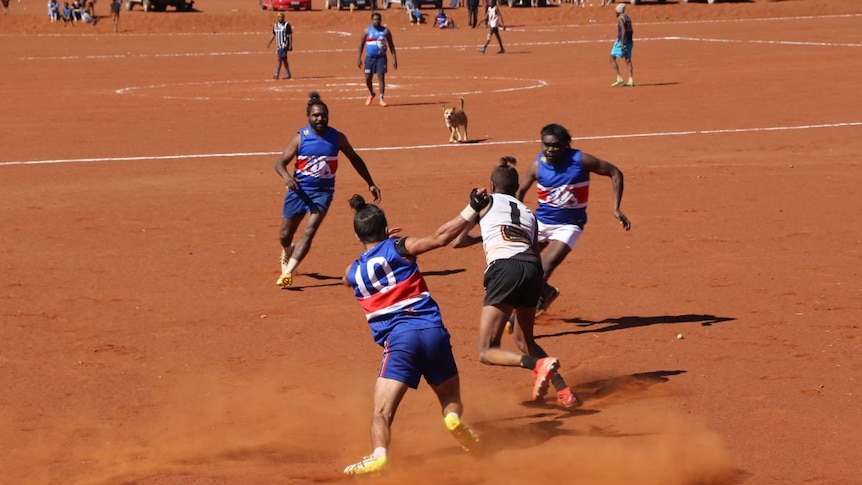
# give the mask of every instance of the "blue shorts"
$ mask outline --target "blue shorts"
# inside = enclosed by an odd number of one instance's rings
[[[366,75],[371,74],[385,74],[387,71],[387,56],[378,56],[372,57],[366,56],[364,66],[364,71]]]
[[[422,377],[431,385],[440,385],[458,374],[457,368],[450,343],[450,335],[444,327],[431,327],[433,328],[402,331],[390,335],[384,343],[384,351],[379,371],[378,376],[402,382],[416,390]]]
[[[301,189],[288,191],[284,198],[283,211],[283,218],[289,219],[297,215],[310,212],[314,213],[327,211],[331,203],[335,193],[331,191],[322,191],[306,192]]]
[[[279,59],[288,57],[287,56],[287,52],[288,52],[286,47],[282,48],[277,48],[277,56]]]
[[[628,59],[632,57],[631,56],[633,45],[632,41],[625,45],[625,54],[623,51],[621,42],[616,41],[612,47],[611,56],[618,58],[624,58]]]

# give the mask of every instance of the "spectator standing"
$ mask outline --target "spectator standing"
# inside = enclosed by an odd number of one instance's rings
[[[633,31],[631,18],[625,12],[626,6],[623,4],[618,4],[615,8],[617,16],[617,39],[614,44],[610,56],[610,61],[613,69],[616,75],[616,80],[612,83],[612,87],[618,86],[624,84],[617,62],[617,58],[624,58],[625,60],[629,76],[625,86],[634,87],[633,76],[633,67],[631,58],[633,45]]]
[[[279,13],[277,17],[277,21],[273,26],[272,31],[272,35],[266,47],[269,48],[274,40],[276,41],[277,59],[277,67],[273,76],[273,80],[279,78],[282,65],[284,66],[285,72],[284,79],[291,79],[291,74],[288,62],[288,52],[292,50],[292,28],[290,24],[286,22],[284,13]]]
[[[470,28],[476,28],[478,21],[478,16],[479,0],[466,0],[466,4],[468,13],[468,24]]]
[[[112,21],[114,28],[114,32],[117,33],[119,28],[119,22],[122,0],[111,0],[110,10],[111,12]]]

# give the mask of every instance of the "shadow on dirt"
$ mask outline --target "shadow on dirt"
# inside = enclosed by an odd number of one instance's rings
[[[668,382],[670,377],[685,373],[685,370],[662,370],[621,376],[617,376],[574,385],[573,389],[583,401],[586,406],[597,401],[607,402],[608,398],[613,397],[615,402],[638,397],[651,387],[657,384]]]
[[[550,398],[544,402],[527,401],[521,404],[525,407],[537,410],[531,414],[510,416],[476,423],[476,428],[482,432],[485,453],[493,453],[502,449],[525,448],[536,446],[558,436],[586,436],[612,438],[621,438],[643,435],[620,432],[607,427],[589,426],[582,429],[562,429],[563,419],[600,413],[599,409],[589,409],[589,405],[597,405],[602,403],[641,399],[649,388],[657,384],[668,382],[671,376],[683,374],[685,370],[662,370],[621,376],[615,376],[571,386],[584,402],[584,407],[567,411],[560,408]]]
[[[568,331],[549,334],[537,335],[536,339],[569,335],[605,332],[661,324],[675,324],[700,322],[701,326],[710,326],[714,324],[735,320],[735,317],[721,317],[709,314],[684,314],[682,315],[639,316],[628,316],[616,318],[611,318],[597,321],[575,318],[563,319],[564,322],[574,324],[580,327],[590,327],[596,325],[607,325],[600,328]]]

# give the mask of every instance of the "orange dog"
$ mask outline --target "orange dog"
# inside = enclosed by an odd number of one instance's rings
[[[468,119],[466,114],[464,111],[464,101],[463,97],[459,97],[460,103],[460,108],[453,107],[449,108],[447,107],[443,108],[444,119],[447,127],[450,131],[449,143],[464,142],[468,141],[467,134]]]

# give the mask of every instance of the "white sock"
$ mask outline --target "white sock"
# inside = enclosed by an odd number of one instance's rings
[[[384,447],[379,447],[375,448],[372,454],[373,458],[378,458],[387,456],[387,449]]]
[[[288,262],[287,266],[286,267],[286,272],[289,273],[293,273],[300,262],[296,259],[291,257]]]

